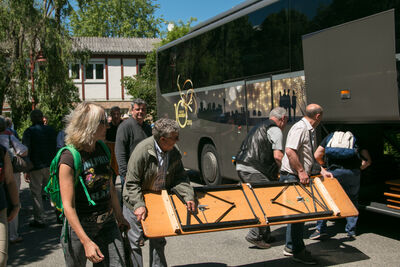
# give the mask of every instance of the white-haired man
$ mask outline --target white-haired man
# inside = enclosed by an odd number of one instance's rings
[[[144,202],[143,193],[147,191],[158,192],[164,189],[175,189],[182,195],[186,202],[187,208],[192,212],[196,211],[193,188],[190,186],[188,177],[183,167],[181,159],[181,154],[175,145],[179,138],[179,127],[176,121],[163,118],[156,121],[152,131],[153,135],[139,143],[135,148],[129,160],[125,185],[123,189],[123,214],[130,224],[131,228],[128,233],[129,240],[132,250],[131,258],[134,266],[143,266],[142,255],[140,245],[140,241],[143,231],[139,225],[141,220],[145,219],[147,214],[146,203]],[[150,240],[150,266],[167,266],[164,250],[166,243],[165,238],[154,238]]]

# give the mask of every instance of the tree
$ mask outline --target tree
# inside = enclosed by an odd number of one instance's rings
[[[134,77],[124,77],[123,82],[128,94],[135,98],[142,98],[147,102],[149,114],[155,119],[157,114],[156,99],[156,52],[157,48],[181,37],[187,34],[190,30],[190,26],[192,22],[196,21],[196,18],[191,18],[186,24],[181,21],[178,22],[178,25],[174,25],[173,29],[166,33],[166,37],[156,46],[152,52],[147,55],[146,60],[146,65],[142,69],[140,73]]]
[[[78,9],[71,14],[71,29],[74,36],[103,37],[156,37],[159,33],[159,26],[162,21],[160,18],[155,18],[154,13],[159,6],[154,4],[152,0],[88,0],[80,2]]]
[[[47,0],[43,1],[27,0],[2,0],[0,7],[0,45],[0,58],[6,59],[2,62],[5,67],[0,69],[0,100],[2,105],[5,96],[11,107],[13,120],[17,128],[21,126],[25,127],[29,125],[29,114],[32,109],[32,103],[36,107],[41,109],[48,116],[50,121],[56,128],[61,128],[61,118],[68,113],[73,103],[79,101],[77,89],[68,77],[68,64],[74,57],[72,53],[72,45],[68,34],[61,25],[63,17],[68,10],[68,2],[64,0]],[[39,54],[46,58],[46,64],[42,66],[36,65],[36,60]],[[33,77],[34,88],[32,89],[31,76]]]

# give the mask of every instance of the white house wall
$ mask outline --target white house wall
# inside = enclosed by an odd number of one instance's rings
[[[109,100],[120,100],[122,99],[121,90],[121,59],[119,58],[109,58],[108,61],[108,72],[109,78],[108,76],[109,92]]]
[[[85,100],[88,101],[102,101],[106,99],[106,84],[104,83],[85,83]]]
[[[97,73],[95,70],[93,77],[86,79],[86,75],[84,72],[84,67],[79,62],[71,63],[69,71],[69,76],[73,78],[71,66],[74,64],[79,64],[79,79],[74,79],[74,83],[78,90],[80,99],[87,101],[128,101],[131,99],[124,87],[124,93],[122,96],[122,91],[121,78],[127,76],[132,77],[137,75],[138,71],[138,63],[141,64],[144,58],[139,59],[135,58],[102,57],[100,58],[93,58],[89,60],[89,64],[104,64],[103,79],[98,79]],[[106,96],[108,91],[108,97]],[[121,63],[123,64],[121,68]]]
[[[132,59],[124,58],[123,61],[123,71],[124,77],[128,76],[131,77],[137,75],[137,61],[136,59]],[[133,98],[131,96],[127,94],[127,90],[124,88],[125,99],[129,99]]]

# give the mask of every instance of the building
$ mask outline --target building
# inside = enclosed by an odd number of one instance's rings
[[[70,63],[69,74],[79,91],[80,100],[94,102],[102,106],[107,111],[113,106],[120,106],[122,114],[127,113],[130,106],[131,96],[128,95],[120,79],[126,76],[133,76],[137,75],[145,64],[146,55],[154,49],[154,45],[162,40],[158,38],[114,38],[92,37],[74,37],[75,43],[78,49],[85,49],[89,51],[91,56],[87,65],[81,64],[81,62]]]

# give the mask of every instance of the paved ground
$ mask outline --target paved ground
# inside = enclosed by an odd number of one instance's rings
[[[167,261],[170,266],[186,266],[190,267],[205,266],[209,267],[216,266],[298,266],[289,259],[283,256],[282,251],[284,243],[285,225],[272,227],[273,235],[277,240],[271,249],[265,250],[256,249],[244,240],[247,229],[166,238],[168,243],[166,249]],[[361,213],[359,223],[357,240],[351,241],[347,239],[344,232],[344,222],[338,221],[329,223],[329,230],[333,233],[330,239],[322,242],[318,241],[305,240],[309,250],[313,253],[321,266],[400,266],[399,254],[400,248],[400,242],[399,219],[371,213]],[[23,243],[9,246],[9,266],[42,266],[47,267],[64,266],[63,253],[58,241],[62,225],[56,224],[56,217],[48,204],[46,208],[46,213],[50,224],[44,229],[33,229],[28,226],[32,212],[29,189],[23,181],[21,195],[23,207],[20,214],[20,232],[24,239]],[[306,237],[311,233],[315,224],[310,222],[306,226]],[[145,267],[148,263],[148,243],[144,248]]]

